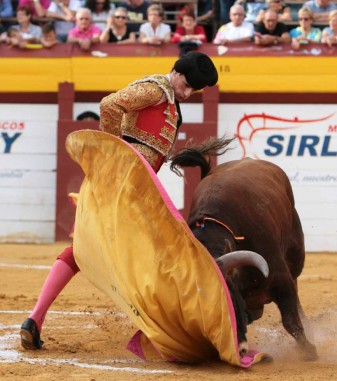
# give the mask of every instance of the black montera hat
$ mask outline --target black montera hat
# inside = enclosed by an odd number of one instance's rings
[[[177,72],[185,75],[187,81],[190,86],[195,90],[199,90],[207,86],[213,86],[217,83],[218,79],[218,74],[216,69],[211,59],[207,55],[200,52],[189,52],[184,56],[177,61],[176,62],[173,69]]]

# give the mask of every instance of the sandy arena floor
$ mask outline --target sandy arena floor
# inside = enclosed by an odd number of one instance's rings
[[[337,254],[307,254],[306,266],[299,280],[300,296],[304,310],[311,321],[310,335],[317,347],[320,358],[317,362],[301,362],[298,358],[294,341],[285,332],[281,324],[278,311],[272,304],[266,307],[264,317],[249,327],[249,346],[270,353],[274,358],[274,362],[266,364],[258,364],[247,370],[236,368],[223,363],[210,363],[191,366],[170,364],[162,361],[143,362],[125,349],[125,345],[136,329],[126,315],[115,309],[113,303],[79,274],[72,281],[53,305],[47,317],[42,335],[46,347],[40,351],[25,351],[20,347],[19,333],[20,325],[34,305],[49,268],[60,251],[65,247],[66,243],[59,243],[51,245],[0,245],[0,380],[58,381],[67,380],[96,381],[115,380],[121,381],[154,380],[182,381],[265,380],[273,381],[292,380],[335,380],[337,371]]]

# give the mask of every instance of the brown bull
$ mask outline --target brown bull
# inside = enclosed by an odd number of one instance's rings
[[[297,288],[297,279],[303,269],[305,257],[304,238],[300,220],[294,205],[294,197],[289,179],[282,169],[268,161],[248,159],[231,161],[211,169],[209,156],[223,154],[231,140],[215,139],[202,145],[181,150],[172,159],[171,169],[177,172],[177,167],[200,167],[202,178],[194,193],[188,220],[188,224],[195,235],[217,261],[221,269],[221,257],[228,252],[240,250],[249,250],[259,253],[269,265],[269,277],[265,278],[260,271],[250,266],[241,267],[233,273],[231,280],[237,287],[246,304],[247,323],[262,317],[264,304],[275,302],[280,311],[284,328],[295,338],[306,360],[313,360],[317,358],[316,347],[309,342],[305,334],[300,315],[305,318],[299,300]]]

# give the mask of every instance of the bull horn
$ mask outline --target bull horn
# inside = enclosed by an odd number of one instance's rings
[[[259,254],[255,252],[251,251],[235,251],[226,254],[216,259],[216,263],[224,274],[226,274],[231,270],[237,267],[244,266],[244,265],[249,266],[253,266],[259,269],[266,279],[269,274],[269,268],[267,263],[263,257]]]

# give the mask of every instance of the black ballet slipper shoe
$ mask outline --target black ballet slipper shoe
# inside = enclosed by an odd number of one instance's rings
[[[40,334],[36,324],[34,320],[30,318],[27,318],[23,323],[20,330],[21,342],[22,347],[28,350],[32,350],[41,349],[44,343],[40,338]]]

